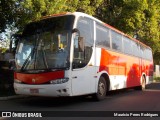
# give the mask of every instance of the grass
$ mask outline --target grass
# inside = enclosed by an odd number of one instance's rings
[[[154,81],[159,82],[160,82],[160,77],[155,77],[154,75]]]

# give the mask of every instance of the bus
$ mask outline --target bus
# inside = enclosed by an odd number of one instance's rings
[[[14,75],[14,88],[16,93],[19,94],[35,96],[45,96],[56,97],[69,96],[92,95],[96,100],[100,100],[104,99],[108,91],[126,88],[133,88],[141,90],[144,90],[146,85],[152,82],[153,78],[153,62],[152,51],[150,47],[107,24],[87,14],[79,12],[75,12],[71,13],[67,13],[52,15],[44,17],[38,21],[34,21],[28,24],[24,29],[22,35],[18,38],[20,39],[17,48],[15,58],[16,69]]]

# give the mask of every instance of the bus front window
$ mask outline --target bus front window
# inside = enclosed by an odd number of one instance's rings
[[[16,64],[17,70],[25,71],[30,70],[42,70],[63,69],[67,69],[69,66],[69,60],[71,31],[72,29],[74,18],[73,16],[61,16],[63,17],[58,17],[42,20],[41,21],[32,23],[27,26],[23,33],[22,38],[19,43],[19,45],[16,54]]]

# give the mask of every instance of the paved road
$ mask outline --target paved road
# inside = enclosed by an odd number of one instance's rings
[[[93,102],[91,98],[78,97],[70,98],[61,98],[31,97],[23,98],[19,99],[15,99],[4,101],[0,101],[0,111],[50,111],[160,111],[160,83],[153,83],[149,85],[145,91],[137,91],[132,89],[116,91],[111,92],[106,96],[105,100],[98,102],[94,101]],[[160,118],[160,113],[159,116]]]

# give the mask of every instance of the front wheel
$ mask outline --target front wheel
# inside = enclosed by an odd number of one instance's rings
[[[104,99],[106,95],[107,87],[106,82],[104,77],[100,77],[98,84],[97,91],[98,92],[94,94],[93,97],[96,101],[99,101]]]

